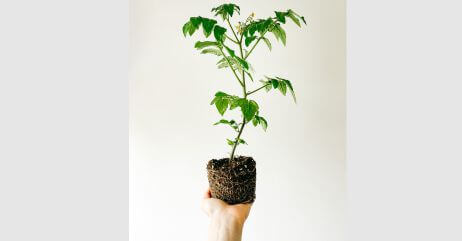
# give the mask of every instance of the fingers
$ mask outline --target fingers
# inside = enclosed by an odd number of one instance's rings
[[[211,198],[211,195],[210,188],[207,188],[206,192],[204,193],[203,198],[206,199]]]
[[[201,203],[201,209],[209,216],[210,216],[211,210],[211,202],[210,204],[211,198],[210,200],[211,196],[210,188],[207,188],[203,195],[203,199]]]

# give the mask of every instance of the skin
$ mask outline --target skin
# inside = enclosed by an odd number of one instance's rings
[[[209,216],[211,221],[209,226],[208,241],[241,241],[244,223],[248,216],[251,208],[251,204],[240,204],[230,205],[223,201],[215,198],[211,198],[211,194],[209,188],[205,193],[202,202],[201,207],[204,212]]]

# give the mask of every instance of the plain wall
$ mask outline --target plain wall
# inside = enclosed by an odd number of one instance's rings
[[[292,81],[298,100],[295,105],[290,96],[282,96],[279,92],[261,93],[252,96],[260,105],[261,114],[268,120],[269,127],[266,133],[259,127],[250,126],[244,129],[243,137],[250,145],[238,147],[237,154],[253,156],[257,162],[257,198],[245,227],[243,241],[300,240],[345,240],[345,4],[344,0],[294,1],[236,1],[241,7],[241,15],[233,20],[243,21],[253,10],[259,19],[272,15],[274,10],[293,9],[306,17],[308,24],[300,29],[293,23],[286,24],[287,42],[286,48],[270,35],[273,46],[271,53],[263,43],[256,48],[249,60],[255,69],[255,80],[261,79],[264,75],[284,77]],[[132,0],[130,30],[131,43],[130,64],[130,225],[132,241],[155,240],[205,240],[209,221],[199,208],[202,195],[208,184],[205,166],[208,159],[226,157],[230,150],[225,139],[234,137],[234,132],[225,126],[211,125],[221,118],[214,107],[209,104],[215,92],[220,90],[230,93],[241,94],[239,86],[229,69],[217,69],[215,65],[218,58],[211,55],[201,55],[192,46],[201,37],[184,38],[181,29],[190,16],[211,17],[210,9],[222,3],[215,1],[182,1]],[[257,81],[250,84],[250,90],[260,86]],[[226,117],[239,117],[236,111]]]

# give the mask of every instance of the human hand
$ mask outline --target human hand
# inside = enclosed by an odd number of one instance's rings
[[[241,240],[243,225],[249,214],[252,204],[238,204],[230,205],[223,201],[215,198],[211,198],[211,194],[208,188],[204,195],[201,206],[202,210],[211,218],[211,223],[209,231],[209,241],[239,241]]]
[[[204,198],[201,205],[202,209],[209,217],[214,218],[220,217],[221,218],[226,218],[239,223],[243,225],[249,214],[252,204],[238,204],[230,205],[223,201],[219,199],[211,198],[211,194],[210,189],[206,189],[208,190],[204,194]]]

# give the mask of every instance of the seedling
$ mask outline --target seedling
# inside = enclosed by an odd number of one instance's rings
[[[249,57],[260,43],[265,43],[271,52],[272,47],[271,40],[267,37],[268,33],[272,33],[277,41],[286,46],[286,33],[282,26],[287,23],[289,19],[301,28],[301,21],[306,25],[305,19],[291,9],[281,12],[275,10],[275,16],[262,19],[255,19],[255,15],[253,12],[244,22],[238,22],[234,28],[231,19],[233,16],[240,15],[240,7],[231,3],[219,5],[210,11],[215,13],[214,17],[220,19],[224,26],[220,25],[217,20],[200,16],[192,17],[184,25],[182,30],[185,37],[191,36],[201,28],[204,36],[207,40],[213,36],[213,40],[197,41],[194,46],[202,54],[209,54],[216,55],[219,59],[216,66],[220,69],[225,68],[229,69],[232,74],[242,88],[242,96],[232,95],[222,91],[217,91],[210,105],[214,105],[222,117],[229,110],[239,109],[242,114],[242,121],[222,119],[215,123],[215,125],[226,125],[231,127],[236,133],[236,137],[232,139],[227,139],[227,143],[231,146],[230,161],[233,161],[237,146],[241,144],[247,144],[242,135],[245,126],[250,122],[255,126],[259,125],[266,131],[268,124],[267,120],[260,114],[260,107],[256,101],[249,98],[255,93],[263,89],[268,92],[273,89],[277,89],[285,96],[288,90],[296,103],[296,97],[292,83],[287,79],[275,76],[271,77],[266,76],[261,81],[261,86],[250,91],[248,89],[249,81],[254,82],[254,71],[249,61]]]

